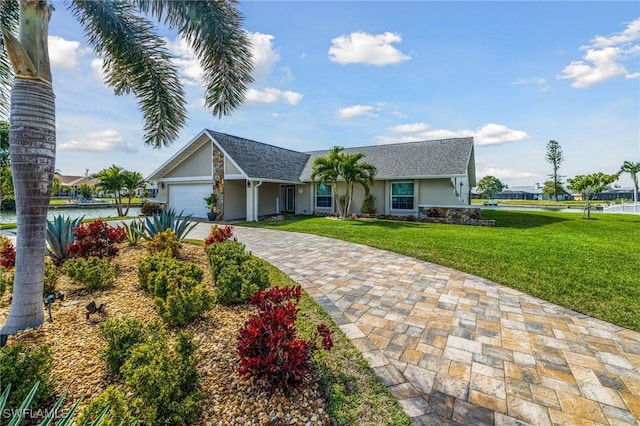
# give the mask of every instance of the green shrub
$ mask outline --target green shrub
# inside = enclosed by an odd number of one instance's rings
[[[187,324],[195,320],[204,312],[211,309],[213,299],[211,295],[204,284],[185,276],[184,278],[170,282],[168,286],[166,298],[156,297],[154,303],[160,317],[170,326],[179,326]]]
[[[134,424],[135,420],[129,410],[126,396],[124,392],[114,385],[109,385],[102,394],[93,400],[89,404],[77,418],[76,425],[86,425],[96,420],[104,410],[108,407],[109,409],[107,413],[102,419],[99,426],[109,426],[130,425]]]
[[[363,201],[361,209],[361,213],[364,214],[374,214],[376,213],[376,209],[375,204],[376,198],[373,194],[369,193],[367,193]]]
[[[178,260],[170,257],[156,254],[157,255],[146,256],[141,259],[138,264],[138,276],[141,287],[147,290],[155,296],[166,298],[167,293],[166,289],[169,281],[179,279],[183,277],[191,278],[197,282],[201,282],[204,274],[202,269],[195,264]]]
[[[102,259],[95,257],[86,258],[77,258],[71,259],[64,263],[62,267],[62,271],[76,282],[82,285],[90,291],[107,289],[113,287],[120,269],[118,264],[111,266],[108,259]]]
[[[213,298],[202,281],[204,273],[202,269],[195,264],[178,260],[164,255],[152,255],[141,259],[138,266],[138,274],[141,286],[155,296],[154,303],[161,318],[168,324],[172,326],[184,325],[199,317],[201,313],[211,308]]]
[[[148,278],[150,273],[158,271],[165,268],[164,264],[174,260],[165,256],[157,255],[153,256],[146,256],[142,258],[138,261],[138,277],[141,288],[149,291],[148,284]]]
[[[241,243],[232,241],[227,241],[216,244],[211,244],[207,249],[208,259],[212,275],[214,281],[217,281],[217,277],[223,267],[230,263],[233,263],[239,266],[240,265],[252,256],[245,250],[245,246]]]
[[[178,256],[179,252],[180,246],[176,233],[172,230],[169,229],[162,232],[157,233],[147,245],[147,249],[150,254],[163,254],[174,258]]]
[[[50,257],[46,257],[45,260],[44,283],[44,287],[43,294],[55,292],[56,286],[57,281],[60,276],[60,271],[53,261]]]
[[[133,399],[131,405],[137,419],[144,424],[163,425],[184,425],[194,422],[200,413],[199,402],[204,398],[197,389],[199,378],[196,366],[197,360],[195,355],[196,345],[192,343],[192,334],[179,333],[172,349],[169,345],[166,331],[159,329],[154,331],[146,341],[133,347],[129,357],[121,369],[126,384],[131,390]]]
[[[268,274],[265,267],[256,259],[249,259],[239,266],[231,262],[221,270],[218,276],[216,283],[215,292],[216,302],[227,306],[242,303],[246,301],[256,292],[269,287]]]
[[[54,390],[54,383],[50,376],[52,365],[49,345],[42,345],[35,347],[29,347],[22,345],[0,347],[0,376],[3,384],[11,383],[12,387],[7,404],[8,408],[17,409],[36,382],[40,382],[38,389],[31,402],[30,407],[37,407],[51,396]]]
[[[140,320],[133,318],[113,318],[99,324],[100,336],[106,340],[107,345],[102,355],[108,370],[112,374],[118,374],[122,366],[128,357],[133,346],[145,340],[145,331],[144,324]]]

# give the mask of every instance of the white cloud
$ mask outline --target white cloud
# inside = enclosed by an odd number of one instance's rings
[[[49,36],[48,39],[49,55],[51,67],[60,69],[71,70],[75,69],[77,62],[77,58],[80,53],[80,42],[76,41],[70,41],[58,36]]]
[[[625,68],[625,63],[631,59],[640,55],[640,45],[634,42],[640,40],[640,17],[629,24],[622,32],[607,36],[596,36],[589,45],[580,47],[586,52],[581,61],[573,61],[563,69],[561,75],[557,78],[574,80],[571,86],[575,88],[586,88],[598,83],[612,79],[619,76],[624,76],[628,79],[640,76],[639,71],[630,71]]]
[[[103,68],[103,60],[99,58],[94,58],[96,59],[93,59],[90,65],[92,70],[92,74],[94,78],[100,81],[104,82],[106,77]]]
[[[477,172],[477,176],[492,176],[496,177],[501,180],[506,179],[515,179],[535,177],[538,176],[537,174],[525,171],[517,170],[506,168],[496,168],[490,167],[481,170]]]
[[[178,37],[173,40],[166,40],[167,46],[169,50],[174,56],[173,61],[178,67],[184,83],[190,85],[202,85],[204,72],[190,45],[182,37]],[[260,33],[248,33],[247,35],[251,43],[251,48],[253,63],[253,76],[255,81],[259,81],[265,78],[271,71],[273,67],[280,59],[278,53],[274,50],[272,42],[274,38],[272,35]]]
[[[491,123],[484,126],[477,131],[474,136],[474,140],[477,145],[488,145],[519,141],[529,138],[529,135],[523,131],[511,129],[503,125]]]
[[[391,131],[395,133],[413,133],[420,132],[428,130],[429,126],[424,123],[414,123],[410,124],[405,124],[392,127]]]
[[[341,64],[358,63],[362,63],[380,66],[395,64],[412,59],[391,45],[394,43],[398,43],[402,41],[400,35],[389,32],[382,34],[375,35],[362,32],[355,32],[348,35],[343,35],[332,40],[332,45],[329,50],[329,57],[332,62],[336,62]]]
[[[81,140],[72,139],[59,145],[57,149],[64,151],[71,151],[94,152],[104,153],[109,152],[136,152],[137,150],[134,146],[127,142],[117,130],[111,129],[86,134]]]
[[[461,130],[441,129],[429,129],[429,125],[422,123],[412,123],[393,127],[391,130],[396,133],[412,134],[398,138],[396,137],[380,136],[376,137],[377,144],[381,144],[396,143],[423,140],[434,140],[469,137],[474,137],[474,142],[477,146],[498,144],[519,141],[526,139],[530,136],[524,131],[511,129],[503,125],[493,123],[489,123],[477,130],[459,129]]]
[[[355,105],[353,106],[344,108],[338,111],[338,115],[342,118],[347,119],[364,116],[369,116],[374,115],[374,111],[377,109],[373,106],[365,105]]]
[[[271,71],[273,67],[280,59],[279,54],[274,50],[273,45],[274,36],[269,34],[257,33],[249,33],[248,35],[251,43],[251,47],[253,58],[253,76],[255,81],[259,81],[265,78]]]
[[[299,93],[291,91],[284,91],[274,88],[268,88],[263,90],[259,90],[251,88],[247,91],[246,102],[250,104],[273,104],[282,101],[294,106],[298,104],[303,97],[303,95]]]

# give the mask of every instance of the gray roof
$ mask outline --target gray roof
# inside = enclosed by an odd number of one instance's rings
[[[360,152],[367,154],[363,161],[375,165],[377,169],[376,178],[381,179],[394,178],[463,176],[467,174],[473,154],[473,137],[460,138],[403,143],[347,148],[343,151],[347,153]],[[318,157],[327,155],[329,150],[309,152],[310,157],[300,177],[301,181],[310,181],[313,160]],[[475,177],[475,172],[473,163],[471,173]]]
[[[303,153],[230,135],[206,129],[207,131],[248,177],[287,181],[299,181],[301,173],[309,158],[308,154]]]

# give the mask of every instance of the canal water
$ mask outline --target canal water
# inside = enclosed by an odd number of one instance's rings
[[[85,219],[93,219],[110,217],[114,217],[117,215],[115,207],[102,207],[100,208],[60,208],[50,209],[48,213],[48,220],[51,220],[59,215],[65,217],[69,217],[73,219],[84,216]],[[2,211],[0,214],[0,224],[12,223],[16,223],[16,214],[12,211]],[[142,213],[140,207],[131,207],[129,210],[128,215],[132,217],[138,216]]]

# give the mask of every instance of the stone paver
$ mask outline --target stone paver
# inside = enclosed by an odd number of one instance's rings
[[[554,425],[558,424],[613,425],[640,425],[640,334],[572,311],[487,280],[437,265],[369,247],[312,235],[240,227],[236,227],[235,234],[248,250],[276,266],[298,283],[320,303],[357,347],[416,424]],[[209,233],[210,224],[199,224],[189,236],[202,238]]]

